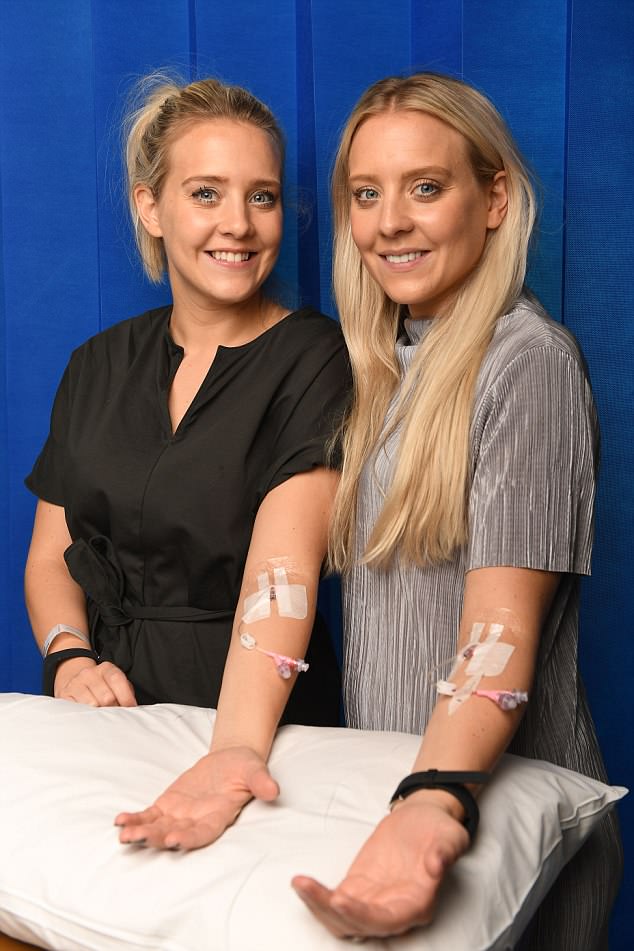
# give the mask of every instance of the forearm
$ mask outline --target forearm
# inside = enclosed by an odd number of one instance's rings
[[[264,758],[268,756],[278,723],[297,677],[311,677],[314,672],[292,672],[288,679],[281,676],[274,658],[263,651],[298,659],[305,657],[313,626],[320,569],[326,551],[328,522],[337,476],[328,470],[314,470],[294,477],[271,492],[263,502],[255,525],[237,607],[230,648],[224,673],[212,746],[212,751],[233,746],[248,746]],[[249,650],[241,641],[241,635],[248,635]],[[286,606],[279,598],[285,591],[289,600]],[[282,584],[282,591],[275,594],[276,581]],[[251,607],[259,599],[262,611]]]
[[[491,772],[510,742],[519,724],[524,707],[523,701],[511,709],[504,709],[499,702],[500,693],[517,692],[530,700],[541,627],[558,583],[557,575],[523,569],[500,568],[475,570],[467,579],[456,662],[444,688],[454,689],[454,696],[440,695],[422,740],[412,771],[438,770]],[[450,803],[448,795],[434,790],[434,798]],[[462,808],[452,796],[451,811],[459,814]],[[470,791],[477,793],[481,787],[473,784]],[[485,653],[489,645],[496,654]]]
[[[26,605],[35,639],[41,651],[49,630],[60,624],[68,625],[88,635],[88,624],[84,593],[71,577],[64,561],[63,552],[71,542],[65,520],[64,508],[40,501],[37,506],[32,539],[25,569],[25,595]],[[51,644],[49,652],[74,647],[82,646],[83,642],[73,634],[60,633]]]
[[[503,672],[495,676],[483,676],[460,706],[456,707],[449,696],[439,696],[426,730],[414,766],[416,770],[435,768],[439,769],[491,771],[510,742],[519,724],[524,708],[522,704],[511,710],[504,710],[488,696],[482,695],[481,691],[493,693],[512,690],[527,694],[529,698],[534,672],[535,638],[516,633],[508,625],[504,633],[506,646],[513,646],[513,652]],[[465,662],[453,678],[457,691],[474,680],[465,672]],[[467,644],[463,638],[458,650],[464,650]]]
[[[25,574],[25,595],[27,609],[35,639],[40,649],[48,632],[57,624],[68,624],[88,635],[88,626],[85,599],[82,589],[71,578],[64,563],[60,565],[50,561],[28,559]],[[77,637],[64,633],[55,638],[51,646],[50,651],[76,646],[81,643]]]
[[[311,676],[310,669],[303,673],[292,672],[289,679],[282,678],[278,673],[273,659],[254,650],[247,650],[242,646],[236,624],[227,661],[218,707],[217,718],[211,747],[212,751],[237,746],[248,746],[264,758],[268,757],[278,724],[297,678]],[[304,658],[310,637],[314,609],[306,622],[293,621],[271,624],[262,621],[248,627],[251,634],[256,637],[258,646],[294,658]]]

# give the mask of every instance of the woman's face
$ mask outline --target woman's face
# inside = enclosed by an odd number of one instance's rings
[[[498,173],[491,183],[483,184],[475,178],[468,156],[467,142],[461,134],[440,120],[426,113],[407,110],[383,113],[366,120],[355,133],[349,155],[349,182],[351,190],[351,221],[352,235],[368,271],[392,300],[408,306],[411,317],[433,317],[443,313],[482,255],[488,229],[498,228],[506,212],[506,185],[504,172]]]
[[[212,119],[187,126],[169,148],[169,169],[158,201],[144,185],[138,189],[135,197],[143,222],[150,234],[163,239],[174,300],[184,299],[204,308],[224,308],[233,304],[243,304],[256,296],[275,264],[282,236],[281,175],[280,158],[267,134],[253,125],[225,119]]]

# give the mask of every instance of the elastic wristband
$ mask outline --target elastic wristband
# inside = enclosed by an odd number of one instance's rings
[[[465,811],[463,822],[472,843],[477,830],[479,821],[479,809],[475,799],[464,783],[484,784],[489,778],[489,774],[484,772],[442,771],[432,769],[427,771],[414,773],[404,778],[398,786],[390,800],[390,808],[396,801],[405,799],[414,792],[424,789],[441,789],[449,793],[459,800]]]
[[[88,657],[98,663],[99,659],[97,654],[92,650],[77,648],[73,648],[55,652],[47,656],[44,661],[43,668],[42,693],[47,696],[54,697],[54,686],[57,670],[64,661],[77,657]]]
[[[47,657],[52,642],[62,633],[68,633],[79,638],[90,646],[90,641],[84,632],[70,625],[61,623],[53,626],[46,636],[42,646],[41,651],[43,658]]]

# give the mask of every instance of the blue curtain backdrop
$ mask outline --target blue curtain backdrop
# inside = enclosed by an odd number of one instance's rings
[[[634,538],[634,326],[632,322],[634,135],[634,2],[627,0],[392,0],[233,0],[0,0],[0,631],[0,690],[38,691],[40,662],[30,637],[22,596],[22,574],[35,502],[21,484],[46,434],[52,396],[71,349],[98,330],[166,299],[166,290],[149,287],[135,260],[121,191],[118,128],[123,101],[135,77],[167,64],[189,77],[212,74],[249,87],[272,106],[286,129],[289,144],[286,240],[279,270],[281,280],[330,313],[330,226],[327,183],[332,157],[343,120],[363,88],[384,75],[424,68],[451,72],[477,85],[493,98],[509,122],[542,183],[541,240],[533,261],[531,283],[553,315],[576,333],[588,359],[602,423],[603,455],[593,578],[584,588],[580,658],[611,779],[621,783],[634,783],[632,683],[633,679],[632,542]],[[630,947],[623,899],[614,923],[614,950]],[[621,812],[627,846],[632,847],[632,806],[626,803]]]

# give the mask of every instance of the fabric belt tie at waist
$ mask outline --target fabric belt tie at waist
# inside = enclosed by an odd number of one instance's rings
[[[152,620],[189,622],[228,618],[233,616],[233,610],[212,611],[188,606],[136,606],[124,603],[125,579],[110,539],[102,535],[94,535],[87,541],[78,538],[63,554],[71,575],[97,607],[104,624],[110,628],[124,626],[135,620]]]

